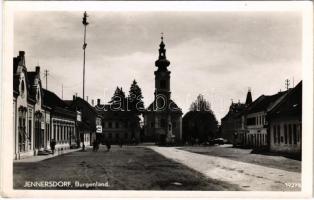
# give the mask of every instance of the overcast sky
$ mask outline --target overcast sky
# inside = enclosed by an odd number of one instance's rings
[[[284,79],[294,77],[295,85],[301,80],[302,52],[302,18],[301,13],[289,12],[141,12],[89,12],[87,32],[86,67],[86,86],[85,95],[89,97],[89,102],[93,99],[101,98],[102,103],[109,101],[117,86],[122,87],[127,94],[132,80],[136,79],[143,92],[145,108],[153,101],[154,89],[154,63],[157,58],[161,32],[164,32],[167,52],[167,57],[170,62],[172,99],[186,112],[199,93],[203,94],[210,103],[218,121],[227,113],[232,99],[236,102],[245,100],[248,87],[252,88],[253,100],[262,94],[270,95],[284,89]],[[61,96],[62,83],[64,86],[63,99],[71,99],[73,94],[82,95],[83,37],[82,12],[20,12],[15,15],[14,32],[14,54],[17,55],[19,50],[26,51],[26,63],[28,70],[32,70],[39,63],[42,73],[45,69],[49,69],[48,84],[48,89]]]

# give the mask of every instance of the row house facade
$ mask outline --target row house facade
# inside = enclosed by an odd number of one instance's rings
[[[262,95],[253,102],[244,107],[244,109],[240,111],[230,107],[228,114],[221,120],[221,133],[223,137],[233,139],[232,143],[235,145],[250,147],[256,149],[266,149],[271,151],[292,154],[301,154],[302,118],[302,81],[295,87],[273,95]]]
[[[111,143],[121,143],[119,142],[128,143],[139,143],[141,140],[141,134],[140,119],[137,115],[132,112],[123,110],[116,110],[111,108],[110,104],[100,104],[100,99],[98,99],[95,108],[101,115],[102,119],[102,129],[101,142],[109,141]]]
[[[54,94],[43,89],[40,74],[40,67],[36,66],[35,71],[28,71],[25,62],[25,51],[20,51],[18,56],[13,58],[13,118],[14,156],[13,154],[14,159],[21,159],[25,157],[51,153],[50,152],[50,142],[52,138],[58,140],[56,148],[62,150],[67,148],[69,140],[68,134],[72,131],[75,136],[75,129],[73,130],[75,123],[75,114],[62,105],[63,106],[56,106],[54,100],[51,96],[58,98],[60,104],[61,100]]]
[[[15,144],[14,145],[14,158],[17,159],[32,155],[36,155],[43,151],[47,142],[45,137],[46,133],[45,121],[49,121],[49,109],[44,106],[42,100],[42,94],[40,76],[40,68],[36,67],[36,72],[28,72],[25,65],[25,53],[22,51],[20,51],[18,56],[13,59],[13,123],[14,121],[13,127],[14,133],[13,135]]]
[[[270,151],[275,152],[281,152],[299,155],[301,155],[302,137],[302,81],[296,87],[289,90],[287,94],[284,98],[269,114],[269,122],[270,144]]]
[[[69,109],[65,102],[61,99],[54,93],[48,90],[43,89],[44,104],[50,108],[50,122],[46,122],[47,130],[47,142],[50,144],[51,139],[53,139],[57,142],[55,147],[57,151],[61,151],[66,150],[71,148],[71,144],[76,144],[78,137],[76,133],[77,132],[76,127],[76,119],[77,113]],[[50,145],[48,144],[47,149],[50,149]]]
[[[69,107],[72,111],[75,111],[80,113],[80,119],[77,120],[77,132],[81,142],[83,142],[85,146],[89,146],[93,144],[93,141],[99,138],[101,133],[102,133],[102,117],[100,113],[91,105],[86,101],[80,97],[74,95],[72,100],[66,100],[65,102]],[[77,144],[80,146],[80,143]]]
[[[241,103],[241,102],[236,103],[232,102],[229,108],[229,110],[227,114],[221,119],[221,124],[220,131],[221,137],[222,137],[228,140],[228,141],[236,146],[241,145],[243,145],[245,138],[245,127],[244,129],[245,121],[244,112],[247,107],[252,103],[252,96],[250,88],[247,94],[247,95],[245,103]]]
[[[270,112],[273,108],[275,106],[279,103],[286,94],[288,92],[280,92],[276,94],[268,96],[264,95],[262,95],[251,104],[247,109],[245,114],[246,116],[246,129],[247,131],[245,137],[245,142],[244,144],[253,148],[268,148],[269,141],[268,126],[268,120],[266,119],[268,112]]]

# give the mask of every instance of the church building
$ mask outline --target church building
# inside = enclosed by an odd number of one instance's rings
[[[154,100],[146,110],[143,114],[144,118],[144,141],[149,141],[154,142],[158,144],[163,144],[176,143],[181,141],[182,137],[182,111],[171,98],[170,81],[170,74],[171,72],[167,69],[170,64],[166,57],[166,51],[162,35],[159,51],[159,57],[155,64],[158,69],[154,72],[155,76],[155,85]]]

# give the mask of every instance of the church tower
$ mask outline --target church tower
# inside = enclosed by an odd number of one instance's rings
[[[169,105],[170,97],[171,93],[170,88],[170,74],[171,72],[167,69],[170,64],[166,57],[166,52],[165,45],[163,39],[163,35],[161,38],[161,42],[159,46],[159,55],[158,60],[155,61],[155,65],[158,69],[154,72],[155,76],[155,104],[156,102],[155,108],[158,110],[162,110]]]
[[[161,40],[159,47],[159,51],[158,58],[155,62],[157,69],[154,73],[155,77],[155,83],[154,100],[146,110],[143,114],[144,118],[144,135],[145,141],[150,142],[156,142],[157,144],[176,143],[180,142],[182,139],[182,111],[171,98],[170,81],[170,72],[168,68],[170,64],[166,57],[166,52],[163,34]]]

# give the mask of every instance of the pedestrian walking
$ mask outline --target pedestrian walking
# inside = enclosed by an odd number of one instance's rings
[[[121,149],[123,145],[123,139],[119,139],[119,145]]]
[[[97,151],[98,150],[97,147],[97,141],[95,139],[93,142],[93,151]]]
[[[54,154],[55,150],[55,147],[56,143],[55,139],[51,139],[50,143],[50,147],[51,147],[52,154]]]
[[[110,141],[108,139],[106,142],[107,151],[109,152],[111,147]]]

